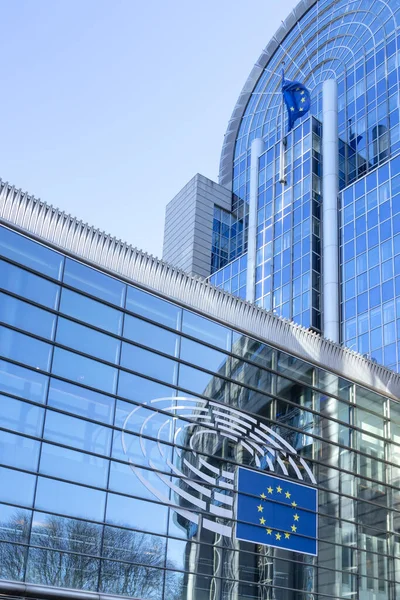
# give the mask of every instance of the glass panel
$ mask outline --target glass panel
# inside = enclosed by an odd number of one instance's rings
[[[181,309],[177,306],[160,298],[128,285],[127,292],[126,308],[130,311],[154,321],[167,326],[173,329],[179,328]]]
[[[0,422],[2,426],[20,433],[24,433],[35,436],[40,437],[42,432],[44,413],[44,409],[12,398],[0,395]]]
[[[110,493],[108,495],[106,519],[107,523],[133,528],[156,533],[165,534],[167,525],[167,517],[168,511],[167,507],[156,503],[130,498]]]
[[[164,353],[173,356],[177,355],[179,336],[169,331],[137,318],[126,314],[124,321],[124,331],[123,336],[142,345],[149,347]]]
[[[228,355],[191,340],[182,337],[180,355],[181,359],[193,364],[217,373],[220,375],[229,375],[229,364],[230,360]]]
[[[49,371],[52,346],[46,343],[4,327],[0,325],[0,353],[3,357],[8,358],[45,371]]]
[[[258,341],[246,336],[240,335],[234,332],[234,339],[232,347],[232,352],[244,358],[244,359],[259,363],[260,365],[268,368],[272,368],[272,358],[275,352],[272,348]]]
[[[65,264],[63,282],[71,286],[75,287],[96,297],[123,308],[124,303],[125,289],[125,284],[112,277],[102,273],[94,269],[80,263],[67,258]]]
[[[98,521],[103,521],[104,516],[105,496],[105,492],[95,490],[78,485],[63,482],[41,477],[38,478],[36,497],[36,508],[65,515]]]
[[[38,459],[40,447],[40,442],[18,435],[10,433],[4,431],[0,431],[0,463],[7,466],[19,468],[33,471],[37,470]]]
[[[102,592],[114,595],[124,595],[145,600],[157,600],[168,597],[163,596],[163,589],[164,571],[161,569],[155,569],[130,563],[116,562],[105,560],[102,563],[100,591]],[[162,566],[164,556],[157,556],[155,562]],[[174,600],[174,596],[168,596],[169,599]]]
[[[84,554],[100,555],[102,525],[53,515],[36,512],[34,514],[31,538],[31,543],[34,545],[62,550],[80,552]]]
[[[64,552],[58,552],[47,549],[30,548],[27,565],[27,578],[29,582],[36,584],[83,590],[97,590],[100,565],[100,561],[97,559],[76,554],[68,554]]]
[[[119,340],[64,318],[59,317],[57,327],[56,341],[64,345],[82,352],[94,357],[96,357],[112,363],[117,363],[119,354],[120,344]]]
[[[184,310],[183,314],[182,331],[192,336],[197,339],[221,348],[230,351],[231,347],[232,331],[229,329],[210,320],[191,312]]]
[[[3,579],[15,581],[23,581],[24,578],[27,550],[26,546],[2,542],[0,544],[0,578]]]
[[[44,434],[44,438],[86,451],[92,452],[103,455],[109,455],[112,429],[77,418],[65,415],[48,410],[46,416]]]
[[[42,447],[40,466],[40,473],[97,487],[106,487],[108,472],[108,461],[104,459],[80,452],[44,443]]]
[[[139,376],[120,371],[118,386],[118,395],[137,402],[148,402],[157,399],[175,396],[176,393],[174,389]],[[132,411],[135,407],[135,406],[130,405]]]
[[[27,299],[50,308],[56,309],[58,305],[60,287],[57,285],[29,272],[0,260],[0,287]]]
[[[59,280],[61,276],[64,257],[40,244],[10,230],[0,226],[0,254],[48,276]]]
[[[31,507],[33,503],[34,492],[36,477],[37,476],[6,468],[0,467],[0,480],[2,483],[0,487],[0,501],[12,504]]]
[[[36,307],[0,292],[0,321],[18,328],[45,338],[52,339],[54,334],[56,316],[49,312]]]
[[[121,365],[129,369],[134,370],[147,376],[153,377],[171,384],[176,383],[177,369],[178,363],[172,360],[146,350],[137,347],[127,343],[122,343],[121,361]]]
[[[108,424],[112,424],[114,409],[115,399],[111,397],[78,386],[54,379],[51,379],[48,400],[48,405],[97,421]]]
[[[4,541],[15,541],[24,543],[28,542],[31,523],[32,512],[28,510],[6,505],[0,505],[0,539]]]
[[[119,335],[121,331],[122,319],[122,313],[115,309],[79,294],[63,288],[61,296],[60,312],[88,324],[110,332]]]
[[[78,383],[93,387],[109,393],[115,393],[116,382],[117,378],[117,369],[88,358],[79,355],[59,348],[55,348],[52,368],[52,372],[57,375],[64,377]]]
[[[22,367],[14,365],[5,361],[0,360],[0,390],[12,394],[23,397],[27,399],[42,403],[46,402],[45,401],[48,383],[48,377]]]
[[[225,398],[229,398],[229,383],[225,380],[196,369],[182,364],[181,363],[179,371],[179,387],[186,389],[195,394],[201,394],[224,402]]]

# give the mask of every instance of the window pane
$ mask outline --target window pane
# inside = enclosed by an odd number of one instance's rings
[[[117,370],[112,367],[59,348],[55,348],[52,368],[52,372],[67,379],[111,393],[115,393]]]
[[[0,545],[0,578],[3,579],[17,581],[23,581],[24,577],[26,558],[27,552],[27,548],[16,544],[1,542]]]
[[[65,265],[63,281],[67,284],[86,292],[98,298],[121,307],[124,305],[125,284],[113,278],[85,265],[67,258]]]
[[[57,327],[56,341],[69,347],[98,358],[111,362],[116,363],[118,359],[120,343],[118,339],[109,336],[59,316]]]
[[[229,371],[229,358],[226,354],[208,347],[204,345],[182,337],[181,343],[180,358],[188,362],[222,375],[228,375]]]
[[[34,512],[33,523],[31,537],[31,543],[34,545],[69,551],[79,551],[85,554],[99,555],[100,553],[102,526],[97,524],[53,515]]]
[[[118,385],[118,395],[137,402],[151,402],[151,400],[166,397],[170,397],[175,395],[175,390],[171,388],[136,375],[131,374],[124,371],[120,371]]]
[[[40,466],[40,473],[97,487],[106,487],[108,471],[108,461],[88,454],[44,443],[42,447]]]
[[[175,384],[177,371],[177,363],[174,361],[159,355],[137,347],[127,343],[122,343],[121,365],[125,367],[154,378],[159,379],[171,384]]]
[[[188,311],[184,310],[183,314],[182,331],[196,338],[223,349],[230,350],[231,348],[231,330],[210,320]]]
[[[32,512],[28,510],[6,505],[0,505],[0,539],[4,541],[16,541],[24,543],[28,542],[30,529]]]
[[[40,277],[15,266],[0,260],[0,287],[6,290],[50,308],[57,309],[60,288],[59,286]]]
[[[179,317],[181,313],[181,309],[177,306],[166,301],[134,287],[128,286],[127,293],[126,308],[135,313],[174,329],[179,328]]]
[[[124,322],[124,337],[138,343],[171,355],[176,357],[179,336],[169,331],[138,318],[127,315],[126,314]]]
[[[36,508],[57,513],[64,515],[102,521],[104,517],[105,496],[105,492],[95,490],[78,485],[67,483],[46,478],[39,477],[38,480],[36,498]]]
[[[10,230],[0,226],[0,254],[37,271],[55,279],[60,279],[64,257],[56,252],[45,247],[40,244]]]
[[[33,501],[36,476],[11,469],[0,467],[0,479],[1,483],[0,490],[0,501],[23,506],[32,506]]]
[[[179,374],[179,387],[186,389],[193,393],[205,395],[211,398],[219,400],[223,402],[229,389],[229,383],[222,379],[194,368],[184,365],[180,365]]]
[[[111,438],[111,429],[103,426],[85,421],[85,420],[65,415],[48,410],[46,416],[44,435],[45,439],[56,441],[75,448],[104,455],[109,455]]]
[[[2,326],[0,326],[0,353],[3,357],[8,358],[48,372],[50,365],[50,359],[52,347],[48,344]]]
[[[86,323],[116,334],[121,334],[122,313],[117,310],[91,299],[66,289],[63,289],[61,297],[60,308],[60,312],[75,318]]]
[[[31,405],[22,401],[0,395],[0,424],[4,427],[20,433],[24,433],[35,436],[40,437],[42,433],[44,410],[43,408]]]
[[[48,405],[85,417],[104,423],[112,423],[115,399],[111,397],[78,386],[54,379],[51,380],[48,398]]]
[[[18,328],[45,338],[52,339],[54,334],[56,316],[49,312],[36,307],[0,292],[0,321]]]
[[[87,558],[77,554],[68,554],[64,552],[59,552],[48,549],[30,548],[28,557],[26,578],[32,583],[41,585],[54,586],[66,588],[77,588],[80,590],[86,590],[97,591],[100,566],[100,561],[91,557]]]
[[[112,595],[125,595],[135,598],[142,598],[148,600],[157,600],[163,598],[180,600],[180,596],[173,595],[163,596],[163,589],[164,571],[161,569],[156,569],[146,566],[142,566],[130,563],[118,562],[104,560],[102,563],[101,580],[100,587],[101,592]],[[155,559],[157,564],[163,565],[164,557],[158,555]],[[139,550],[138,557],[142,556]],[[149,560],[150,556],[145,557]]]
[[[5,392],[26,398],[38,402],[44,403],[46,395],[48,383],[48,377],[25,368],[0,360],[0,389]]]
[[[0,431],[0,463],[6,466],[14,467],[33,471],[37,470],[39,452],[40,448],[40,442],[18,435],[10,433],[4,431]]]
[[[110,493],[108,495],[106,519],[107,523],[120,525],[157,533],[166,534],[168,507],[156,503],[130,498]]]

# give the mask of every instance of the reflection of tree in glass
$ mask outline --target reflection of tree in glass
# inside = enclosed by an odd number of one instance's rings
[[[142,598],[146,600],[159,600],[163,597],[164,568],[174,568],[172,561],[166,560],[166,545],[165,538],[148,534],[107,526],[102,537],[102,526],[90,523],[46,514],[43,519],[32,524],[31,541],[25,579],[31,583],[60,587],[99,591]],[[5,541],[0,544],[0,578],[21,581],[24,577],[27,549],[25,545],[29,540],[30,516],[28,512],[16,510],[10,519],[0,523],[1,539]],[[170,600],[179,600],[181,596],[181,587],[179,578],[169,576],[167,580],[164,597]]]

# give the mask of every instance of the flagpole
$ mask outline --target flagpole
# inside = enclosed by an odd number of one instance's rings
[[[285,106],[283,93],[282,91],[281,114],[281,130],[280,153],[280,176],[279,181],[283,186],[287,183],[285,175],[285,158],[286,138],[284,130],[285,122],[284,113]],[[284,70],[282,67],[282,85],[284,80]]]

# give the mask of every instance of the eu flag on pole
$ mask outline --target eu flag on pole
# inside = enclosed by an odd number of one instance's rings
[[[285,80],[283,73],[282,74],[282,90],[284,101],[286,105],[288,113],[288,133],[293,127],[295,121],[309,111],[311,102],[310,93],[304,84],[297,81],[293,81]]]
[[[237,514],[236,537],[242,540],[306,554],[317,555],[317,490],[312,487],[283,479],[276,476],[239,467],[237,489],[238,494],[237,503]]]

